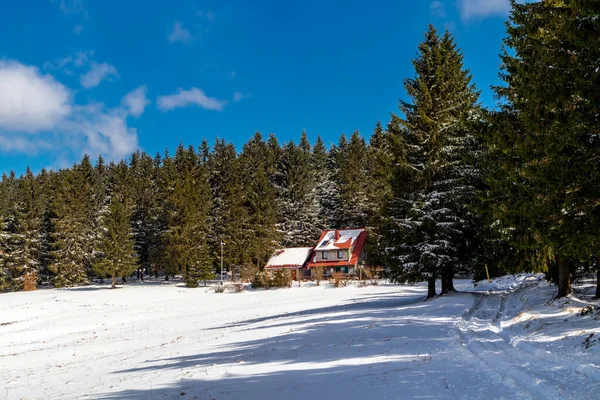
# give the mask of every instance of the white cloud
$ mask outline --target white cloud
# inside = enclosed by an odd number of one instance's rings
[[[85,0],[60,0],[59,6],[61,11],[66,15],[80,13],[87,19],[87,11],[85,5]]]
[[[82,51],[75,53],[75,55],[74,62],[77,67],[81,67],[86,65],[90,63],[93,58],[94,54],[94,50],[85,50],[87,51]]]
[[[139,112],[139,108],[133,111],[131,107],[107,108],[101,103],[82,105],[74,104],[72,91],[49,75],[44,75],[37,68],[14,62],[0,62],[0,152],[13,152],[34,154],[49,150],[58,159],[77,159],[87,152],[92,158],[102,154],[108,159],[122,159],[138,147],[137,131],[127,125],[127,117],[135,112]]]
[[[438,18],[442,18],[440,19],[446,18],[447,15],[445,9],[444,3],[441,1],[433,1],[430,5],[430,13],[433,17]]]
[[[213,21],[216,15],[216,13],[209,10],[203,11],[205,10],[197,10],[196,13],[197,16],[205,18],[209,21]]]
[[[233,102],[238,102],[244,99],[250,98],[253,96],[250,94],[239,92],[238,93],[237,91],[233,93]]]
[[[64,86],[49,75],[42,75],[37,68],[14,62],[0,62],[0,129],[20,129],[26,132],[33,132],[44,129],[48,129],[52,127],[70,113],[71,92]]]
[[[227,103],[227,101],[217,99],[206,96],[203,90],[195,87],[188,90],[184,90],[180,88],[176,94],[161,96],[158,97],[156,102],[158,107],[161,111],[168,111],[176,108],[185,107],[192,105],[197,105],[205,109],[210,110],[222,111]]]
[[[113,77],[118,77],[118,72],[116,68],[112,65],[105,63],[98,63],[92,62],[90,69],[87,73],[81,75],[80,80],[81,85],[86,89],[95,87],[99,85],[103,80],[112,78]]]
[[[168,37],[169,43],[174,43],[178,42],[187,43],[192,42],[194,38],[187,29],[185,29],[180,21],[176,21]]]
[[[459,0],[458,4],[462,19],[466,20],[478,17],[486,17],[496,15],[504,15],[508,13],[510,9],[510,5],[509,0]]]
[[[146,95],[147,91],[147,87],[144,85],[137,88],[133,91],[127,94],[123,99],[123,103],[127,108],[129,114],[135,117],[138,117],[143,114],[145,108],[150,102]]]

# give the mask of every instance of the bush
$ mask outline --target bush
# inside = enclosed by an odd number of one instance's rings
[[[263,288],[267,289],[272,286],[272,281],[270,277],[268,272],[264,271],[255,274],[253,281],[252,279],[252,284],[251,284],[253,288]]]
[[[214,289],[215,293],[221,293],[225,292],[225,286],[220,285],[218,286],[214,286]]]
[[[38,278],[36,273],[32,273],[26,273],[23,278],[23,290],[26,291],[32,291],[37,290],[37,280]]]
[[[332,274],[333,283],[334,287],[346,287],[349,279],[347,275],[341,272],[336,272]]]
[[[316,268],[311,268],[311,275],[313,280],[316,281],[317,286],[320,286],[320,282],[323,278],[324,271],[324,267],[314,267]]]
[[[241,292],[245,290],[245,285],[241,283],[238,283],[230,285],[231,289],[235,292]]]
[[[276,270],[273,274],[273,286],[278,287],[291,287],[292,281],[290,272],[287,270]]]
[[[242,265],[240,269],[240,280],[243,282],[251,282],[259,271],[258,267],[254,265]]]
[[[191,288],[197,288],[199,285],[197,280],[193,279],[187,279],[185,283],[186,287]]]

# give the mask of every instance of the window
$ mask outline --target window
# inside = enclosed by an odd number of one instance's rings
[[[320,246],[321,247],[325,247],[329,244],[330,240],[327,240],[323,242]]]
[[[343,259],[344,257],[344,252],[343,250],[339,250],[338,249],[337,254],[338,259]]]
[[[343,267],[342,270],[343,273],[348,273],[348,267]]]
[[[328,258],[328,253],[327,251],[323,251],[322,254],[322,259],[327,260]]]

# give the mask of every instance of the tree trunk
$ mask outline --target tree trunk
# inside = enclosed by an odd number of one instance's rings
[[[453,285],[453,281],[454,269],[452,266],[448,266],[443,270],[442,275],[442,285],[441,294],[444,294],[452,292],[456,292],[456,290]]]
[[[165,281],[169,281],[169,277],[167,272],[165,275]]]
[[[597,282],[596,293],[594,298],[596,299],[600,299],[600,265],[598,265],[597,268]]]
[[[112,284],[111,289],[115,289],[116,287],[116,275],[114,272],[112,275]]]
[[[568,260],[561,258],[557,257],[558,269],[559,274],[558,281],[558,293],[556,298],[564,297],[571,294],[571,284],[569,268],[569,264]]]
[[[435,285],[436,281],[435,275],[432,276],[432,277],[428,279],[428,291],[427,300],[436,296],[436,289]]]

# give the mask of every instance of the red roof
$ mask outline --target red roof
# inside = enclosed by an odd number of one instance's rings
[[[366,240],[366,230],[362,227],[362,231],[357,238],[353,249],[352,254],[350,261],[344,260],[325,260],[317,262],[312,262],[312,261],[307,264],[307,268],[314,267],[320,267],[318,266],[327,267],[350,266],[355,266],[358,262],[360,255],[363,250],[364,245]],[[340,243],[334,243],[334,246],[340,248],[351,248],[352,240],[350,240]],[[321,235],[319,242],[321,242],[326,235],[330,231],[324,230]]]

